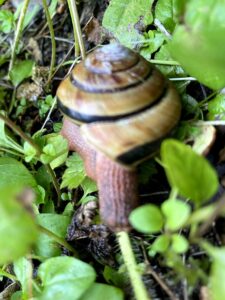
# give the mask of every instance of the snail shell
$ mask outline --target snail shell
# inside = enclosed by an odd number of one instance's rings
[[[160,71],[138,54],[118,44],[113,44],[99,48],[91,53],[85,60],[77,65],[73,70],[70,76],[63,81],[57,91],[58,105],[61,110],[64,114],[75,122],[81,124],[81,131],[87,142],[97,150],[114,160],[126,165],[132,165],[149,156],[149,154],[155,151],[162,139],[168,135],[177,123],[180,117],[181,106],[178,94],[172,84],[164,77]]]

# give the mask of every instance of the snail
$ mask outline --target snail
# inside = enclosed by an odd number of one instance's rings
[[[69,77],[62,81],[57,91],[57,99],[59,108],[65,116],[61,133],[68,140],[70,149],[79,153],[84,160],[87,175],[97,182],[99,193],[100,216],[105,224],[113,231],[130,231],[130,226],[128,218],[130,213],[138,204],[138,193],[136,165],[153,154],[158,148],[162,140],[169,135],[175,127],[180,117],[181,106],[178,93],[169,81],[164,77],[160,71],[138,54],[118,44],[111,44],[98,48],[89,54],[86,59],[75,66]]]

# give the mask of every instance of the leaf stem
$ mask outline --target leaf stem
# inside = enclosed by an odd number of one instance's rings
[[[24,20],[25,18],[28,7],[30,0],[24,0],[24,1],[20,14],[16,29],[15,34],[14,43],[13,41],[12,50],[11,58],[9,66],[9,72],[11,71],[13,66],[15,62],[17,49],[19,44],[22,33]]]
[[[56,58],[56,47],[55,36],[53,27],[53,23],[49,12],[48,7],[46,0],[42,0],[42,2],[46,17],[51,39],[52,50],[51,57],[51,61],[49,73],[47,84],[48,85],[50,83],[54,70]]]
[[[52,232],[40,225],[38,227],[41,233],[45,234],[56,241],[57,243],[61,245],[67,249],[71,252],[72,252],[75,257],[78,257],[78,253],[76,251],[69,243]]]
[[[130,278],[131,284],[133,288],[135,296],[137,300],[151,300],[150,296],[149,296],[147,291],[141,278],[141,275],[138,269],[138,266],[135,260],[134,254],[132,248],[128,233],[124,231],[122,231],[117,233],[117,236],[120,247],[124,261],[126,267]]]
[[[207,219],[195,232],[194,236],[192,238],[196,239],[195,238],[197,237],[198,238],[204,235],[212,224],[215,219],[224,212],[225,202],[225,194],[224,192],[220,198],[219,198],[215,207],[211,214]]]

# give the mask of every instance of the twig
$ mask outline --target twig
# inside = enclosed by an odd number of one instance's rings
[[[132,248],[129,237],[127,232],[123,231],[117,233],[117,236],[120,247],[124,261],[126,267],[128,272],[132,287],[133,287],[134,293],[137,300],[151,300],[150,296],[149,296],[142,280],[141,275],[138,269],[138,266],[135,260],[134,253],[133,254]]]
[[[46,125],[46,124],[50,118],[52,112],[56,104],[56,97],[55,97],[50,109],[46,118],[41,128],[42,131]]]

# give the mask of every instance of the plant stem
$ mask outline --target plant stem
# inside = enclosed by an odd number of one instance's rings
[[[58,183],[57,179],[53,170],[50,165],[51,164],[47,164],[46,166],[45,164],[45,167],[50,176],[51,176],[53,184],[55,188],[57,195],[58,198],[57,205],[59,208],[61,198],[61,194],[60,187]]]
[[[52,232],[40,225],[38,227],[41,233],[45,234],[56,241],[59,244],[63,246],[71,252],[72,252],[75,257],[78,257],[78,254],[72,246],[67,242],[63,239],[58,236]]]
[[[16,53],[19,43],[22,33],[24,20],[25,18],[28,7],[30,0],[24,0],[24,1],[20,14],[16,29],[15,34],[14,43],[13,41],[12,49],[11,60],[9,66],[9,71],[11,71],[14,64],[15,63]]]
[[[12,280],[13,281],[18,281],[17,277],[16,276],[9,273],[5,271],[1,268],[0,269],[0,275],[4,276]]]
[[[180,66],[180,64],[176,61],[170,61],[160,60],[150,59],[152,60],[148,60],[153,64],[166,65],[167,65],[171,66],[169,65],[176,66]]]
[[[141,278],[141,275],[138,269],[138,266],[135,260],[134,254],[133,252],[128,233],[124,231],[122,231],[117,233],[117,236],[120,247],[124,261],[126,267],[130,278],[131,284],[133,288],[136,299],[137,300],[151,300],[150,296],[148,294],[143,282]]]
[[[10,114],[13,109],[15,103],[16,97],[16,88],[14,88],[12,95],[12,97],[8,111],[8,114]]]
[[[85,59],[86,55],[84,44],[82,36],[82,32],[81,30],[79,17],[75,0],[67,0],[73,25],[75,42],[78,41],[79,46],[81,53],[82,59]],[[75,50],[76,48],[76,43],[75,45]],[[76,57],[78,56],[76,52]]]
[[[52,77],[52,75],[54,71],[56,56],[56,45],[54,31],[53,27],[53,23],[49,12],[48,7],[46,0],[42,0],[43,6],[45,13],[49,29],[51,40],[52,50],[51,57],[51,61],[49,73],[47,84],[47,86],[50,82]]]

